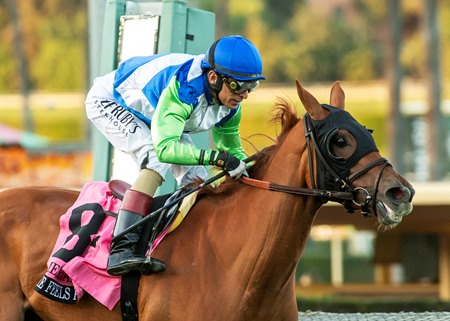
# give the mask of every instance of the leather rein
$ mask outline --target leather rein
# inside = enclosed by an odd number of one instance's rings
[[[244,177],[240,180],[247,185],[268,190],[287,193],[297,195],[301,195],[317,197],[321,199],[323,203],[330,201],[334,201],[342,204],[348,212],[354,212],[354,208],[350,204],[352,203],[358,207],[364,216],[376,215],[376,197],[381,176],[386,166],[391,165],[386,158],[379,158],[369,163],[351,175],[344,179],[340,178],[336,172],[323,156],[309,122],[309,115],[305,114],[304,118],[305,135],[308,153],[308,158],[312,188],[306,188],[282,185],[271,182]],[[318,189],[315,181],[313,155],[314,150],[316,154],[317,160],[321,162],[329,173],[334,177],[336,185],[340,190],[328,190]],[[353,187],[352,184],[356,179],[362,176],[370,170],[378,166],[380,167],[375,180],[372,194],[366,189],[362,187]],[[355,200],[359,192],[365,194],[362,203]]]

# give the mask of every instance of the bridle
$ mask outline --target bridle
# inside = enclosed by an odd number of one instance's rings
[[[311,124],[311,120],[309,115],[305,114],[304,119],[305,135],[307,146],[308,158],[312,188],[305,188],[288,186],[246,177],[242,177],[242,182],[248,185],[265,189],[292,194],[318,197],[324,203],[331,201],[337,202],[342,204],[347,212],[354,213],[354,207],[350,205],[352,204],[359,208],[364,216],[368,217],[372,214],[376,215],[376,199],[379,185],[383,171],[387,166],[391,166],[387,159],[383,158],[379,158],[369,163],[348,177],[341,178],[326,159],[321,151]],[[317,168],[318,161],[324,166],[325,170],[333,179],[334,187],[332,190],[328,189],[320,189],[317,184],[314,173],[314,168]],[[352,187],[354,181],[375,167],[379,167],[373,188],[373,194],[363,187]],[[364,193],[364,199],[361,203],[356,200],[359,193]],[[315,165],[313,159],[314,151],[316,156],[316,163]]]
[[[388,161],[384,158],[380,158],[373,161],[343,180],[330,165],[323,155],[320,149],[310,122],[310,116],[306,113],[304,117],[305,135],[308,152],[308,158],[312,188],[305,188],[282,185],[271,182],[244,177],[241,177],[241,181],[248,185],[268,190],[287,193],[297,195],[301,195],[317,197],[324,203],[328,201],[334,201],[342,204],[348,212],[354,212],[353,207],[349,205],[352,203],[361,209],[363,216],[369,216],[376,213],[376,195],[383,170],[389,165]],[[117,240],[144,223],[154,218],[164,210],[173,206],[187,196],[220,179],[227,175],[227,171],[224,170],[218,174],[204,181],[200,184],[187,190],[162,207],[133,224],[114,237],[113,241]],[[323,163],[327,172],[334,177],[335,189],[321,189],[317,187],[313,169],[313,156],[315,150],[317,160]],[[360,187],[352,187],[352,183],[357,179],[373,168],[380,166],[373,188],[374,194],[372,195],[367,189]],[[359,192],[365,193],[365,198],[363,202],[358,203],[356,197]],[[257,158],[257,153],[242,161],[249,163]],[[372,208],[369,207],[372,200]]]

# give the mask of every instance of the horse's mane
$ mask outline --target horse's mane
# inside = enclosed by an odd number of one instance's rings
[[[300,119],[297,115],[297,112],[294,104],[286,99],[279,97],[276,102],[273,108],[273,116],[269,122],[274,125],[281,124],[281,130],[276,139],[276,143],[257,152],[252,166],[248,170],[249,176],[253,178],[260,178],[265,171],[271,157],[278,149],[285,139],[292,128],[298,123]],[[220,193],[220,195],[231,193],[239,182],[228,177],[217,187],[204,188],[199,195],[206,194],[216,194]]]
[[[249,175],[254,178],[258,178],[264,172],[269,160],[271,157],[283,142],[292,128],[297,124],[300,119],[297,114],[294,104],[286,99],[279,97],[276,102],[273,109],[273,116],[270,121],[273,125],[280,124],[281,126],[281,132],[277,136],[276,143],[263,149],[256,154],[255,162],[249,169]]]

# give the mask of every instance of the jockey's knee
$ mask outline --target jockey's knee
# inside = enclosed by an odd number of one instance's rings
[[[163,180],[160,174],[155,171],[150,169],[145,168],[140,171],[137,179],[136,179],[131,188],[151,196],[155,196],[154,195],[157,189],[161,184]]]

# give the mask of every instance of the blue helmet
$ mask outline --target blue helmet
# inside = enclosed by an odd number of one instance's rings
[[[254,44],[244,37],[237,35],[226,36],[213,43],[206,53],[205,57],[202,64],[202,68],[210,68],[225,76],[241,81],[254,81],[267,79],[262,74],[262,60],[260,54]]]

